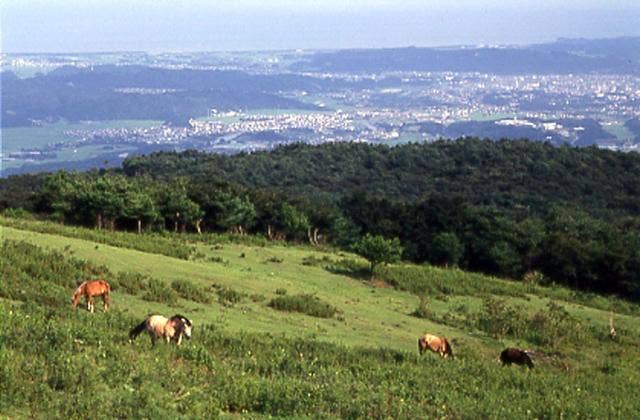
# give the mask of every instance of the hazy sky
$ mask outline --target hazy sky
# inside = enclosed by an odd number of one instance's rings
[[[84,0],[0,0],[1,16],[1,46],[3,52],[77,52],[138,50],[155,51],[205,51],[283,49],[323,49],[356,47],[431,46],[469,44],[516,44],[542,42],[564,37],[581,37],[596,38],[620,36],[640,36],[640,0],[504,0],[482,1],[458,0],[405,1],[377,0],[226,0],[216,1],[194,0]]]

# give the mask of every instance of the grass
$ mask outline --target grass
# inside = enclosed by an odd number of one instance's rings
[[[36,232],[37,222],[25,222],[19,227],[0,227],[2,239],[37,244],[45,253],[26,259],[3,254],[2,279],[14,279],[0,302],[1,312],[9,315],[0,319],[0,412],[10,417],[39,416],[47,414],[35,402],[47,402],[48,412],[80,417],[96,407],[72,407],[72,402],[91,392],[101,396],[98,407],[119,416],[148,417],[207,417],[220,413],[331,417],[405,417],[418,412],[437,417],[633,417],[640,407],[632,391],[640,385],[640,359],[637,352],[640,336],[638,305],[600,296],[574,296],[570,290],[513,282],[455,270],[401,264],[378,270],[376,277],[394,287],[374,287],[368,280],[351,276],[348,268],[334,269],[345,259],[357,267],[358,257],[278,244],[244,242],[190,243],[203,258],[188,260],[51,233]],[[184,314],[194,322],[194,337],[179,349],[162,345],[150,352],[148,339],[128,344],[125,332],[149,313]],[[77,279],[101,270],[116,281],[109,314],[92,316],[83,311],[68,311],[68,298]],[[274,310],[268,302],[310,294],[339,311],[336,318],[317,318],[294,312]],[[535,370],[498,368],[496,356],[507,344],[538,350]],[[456,360],[440,360],[437,355],[417,356],[416,339],[422,331],[445,335],[452,343]],[[52,295],[43,296],[35,286],[21,293],[22,282],[53,282]],[[607,338],[609,314],[612,309],[620,338],[616,342]],[[421,304],[415,290],[424,292],[425,319],[411,315]],[[576,323],[580,324],[580,335],[562,335]],[[28,347],[36,342],[43,351],[36,354]],[[515,320],[505,331],[505,316]],[[128,371],[117,374],[124,359]],[[214,255],[228,263],[209,261]],[[32,382],[43,383],[38,387],[25,387]],[[172,369],[157,369],[157,362]],[[71,362],[84,361],[84,369]],[[550,335],[563,340],[548,341]]]
[[[327,303],[322,301],[315,296],[307,294],[300,294],[291,296],[285,295],[276,297],[269,302],[269,306],[277,310],[302,313],[311,316],[321,318],[332,318],[337,312],[336,308]]]

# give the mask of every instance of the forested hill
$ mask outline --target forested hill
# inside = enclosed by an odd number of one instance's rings
[[[220,181],[240,184],[251,188],[274,187],[296,195],[324,196],[335,200],[355,192],[362,192],[395,201],[415,201],[432,194],[462,197],[468,204],[493,206],[504,209],[521,210],[535,214],[543,212],[553,203],[577,206],[594,215],[638,215],[640,211],[640,155],[612,152],[594,148],[558,148],[542,143],[523,141],[507,141],[493,142],[476,139],[461,139],[457,141],[440,141],[429,144],[409,144],[397,147],[375,146],[360,144],[330,144],[319,146],[296,144],[269,152],[228,156],[196,152],[164,153],[133,157],[122,163],[126,175],[146,174],[158,178],[189,176],[201,181]]]
[[[322,52],[318,52],[292,65],[293,70],[347,72],[414,71],[434,71],[479,72],[501,74],[561,74],[596,73],[637,74],[640,69],[638,51],[640,44],[640,37],[622,37],[609,39],[591,40],[560,40],[556,42],[536,45],[523,46],[448,48],[424,48],[420,47],[373,49],[357,49]]]

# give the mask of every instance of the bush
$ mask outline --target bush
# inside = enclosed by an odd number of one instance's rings
[[[355,259],[349,258],[342,258],[341,260],[334,262],[329,262],[325,267],[326,270],[330,272],[335,274],[339,274],[362,279],[369,278],[371,273],[370,272],[370,268],[364,263]]]
[[[302,261],[302,265],[309,266],[314,266],[319,267],[331,262],[331,259],[327,256],[326,255],[321,258],[318,258],[313,255],[309,255],[309,256],[304,257]]]
[[[247,295],[246,294],[227,287],[214,285],[216,289],[216,294],[217,292],[219,302],[224,305],[231,305],[236,304],[242,302]]]
[[[163,282],[156,279],[150,279],[148,283],[145,292],[142,297],[145,300],[149,301],[153,301],[162,303],[166,303],[170,305],[175,305],[177,301],[179,296],[173,289]]]
[[[196,302],[207,304],[211,302],[211,296],[207,289],[201,286],[194,285],[190,282],[183,280],[176,280],[171,283],[171,286],[178,294],[182,298]]]
[[[34,219],[33,215],[26,210],[25,209],[18,207],[20,208],[7,208],[2,211],[2,216],[10,218],[21,219]]]
[[[569,314],[564,307],[552,301],[547,304],[547,309],[538,311],[533,317],[530,322],[530,329],[527,339],[532,342],[541,345],[545,345],[554,348],[558,348],[567,340],[579,341],[584,339],[582,325]]]
[[[370,262],[370,272],[372,277],[376,266],[380,264],[393,263],[400,260],[403,250],[399,238],[387,239],[379,235],[373,235],[367,234],[359,241],[355,243],[353,247],[354,251],[366,259]]]
[[[495,338],[501,339],[508,335],[516,337],[523,337],[527,329],[527,322],[526,315],[509,305],[503,299],[487,298],[484,302],[483,311],[476,314],[475,321],[476,327],[486,332]]]
[[[135,295],[140,292],[147,288],[147,284],[150,278],[141,274],[133,272],[119,272],[113,279],[111,283],[112,290],[123,291],[129,294]]]
[[[329,304],[321,301],[318,297],[308,294],[299,294],[297,295],[285,296],[280,296],[273,299],[269,302],[269,306],[277,310],[303,313],[311,316],[323,318],[330,318],[334,316],[337,311],[337,309]]]
[[[427,307],[427,299],[425,295],[418,296],[420,300],[418,308],[410,315],[423,319],[434,319],[434,315],[432,311],[430,311]]]

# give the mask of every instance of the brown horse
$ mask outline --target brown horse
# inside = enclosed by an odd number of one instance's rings
[[[527,353],[527,351],[516,348],[506,348],[501,352],[500,356],[500,360],[503,365],[510,365],[513,363],[520,365],[525,365],[530,369],[534,367],[534,366],[530,357]]]
[[[420,336],[418,340],[418,347],[420,354],[423,354],[425,350],[429,350],[433,352],[439,353],[443,357],[453,357],[452,349],[449,343],[445,337],[439,337],[435,335],[429,334],[425,334]]]
[[[192,324],[190,320],[183,316],[179,315],[175,315],[169,319],[160,315],[152,315],[147,317],[144,321],[132,329],[129,334],[130,339],[134,339],[145,330],[149,333],[153,346],[158,338],[164,338],[168,344],[173,340],[179,347],[183,336],[189,339],[191,338]]]
[[[72,304],[74,308],[76,308],[82,296],[85,296],[87,301],[87,309],[93,313],[95,309],[93,302],[93,298],[97,296],[101,296],[103,300],[103,308],[104,312],[108,311],[110,299],[110,286],[105,280],[92,280],[81,283],[72,296]]]

